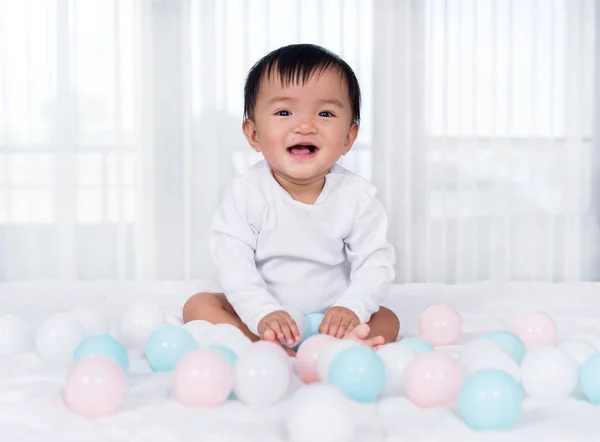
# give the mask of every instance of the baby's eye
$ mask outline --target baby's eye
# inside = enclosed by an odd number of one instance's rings
[[[319,111],[319,116],[324,117],[332,117],[335,115],[332,112],[328,111],[321,111],[320,113]]]
[[[284,110],[280,110],[275,113],[275,115],[280,116],[289,116],[291,115],[290,111]]]

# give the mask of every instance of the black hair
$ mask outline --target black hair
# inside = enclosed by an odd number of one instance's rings
[[[310,44],[294,44],[279,48],[269,53],[259,60],[250,70],[247,76],[244,91],[244,118],[252,118],[256,103],[262,79],[269,78],[275,69],[277,74],[284,85],[294,84],[303,84],[310,80],[313,74],[318,74],[330,69],[337,70],[347,84],[351,106],[353,121],[358,124],[360,120],[360,108],[361,100],[360,87],[355,74],[350,66],[340,57],[321,46]]]

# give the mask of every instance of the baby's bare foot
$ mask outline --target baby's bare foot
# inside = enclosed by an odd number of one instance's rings
[[[360,324],[349,332],[343,339],[351,339],[356,341],[360,344],[372,348],[376,350],[384,344],[385,340],[383,336],[378,336],[371,338],[366,339],[370,332],[370,328],[368,324]]]

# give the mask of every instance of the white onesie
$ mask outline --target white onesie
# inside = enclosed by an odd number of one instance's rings
[[[253,333],[258,334],[257,327],[260,320],[269,313],[292,306],[304,313],[321,312],[332,306],[342,306],[354,311],[362,323],[368,321],[371,315],[378,310],[394,277],[395,256],[393,247],[387,240],[387,216],[382,204],[376,197],[376,188],[364,179],[338,165],[334,165],[326,177],[324,188],[314,204],[306,204],[296,201],[275,181],[267,162],[263,160],[251,167],[246,174],[234,180],[214,218],[210,236],[210,246],[221,288],[236,312]]]

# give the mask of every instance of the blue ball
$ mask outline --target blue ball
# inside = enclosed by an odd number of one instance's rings
[[[578,381],[580,389],[584,397],[590,402],[597,405],[600,405],[600,352],[597,352],[586,359],[579,367]]]
[[[297,352],[303,342],[310,337],[319,334],[319,328],[321,324],[325,314],[319,313],[309,313],[304,316],[305,320],[306,329],[304,334],[300,342],[296,346],[291,349]]]
[[[86,338],[79,344],[74,353],[74,363],[88,357],[103,357],[111,359],[119,365],[125,372],[128,371],[130,363],[129,354],[127,348],[117,339],[107,334],[101,334],[97,335],[93,335]]]
[[[518,364],[521,363],[526,353],[526,349],[521,339],[515,334],[509,331],[503,330],[498,330],[492,331],[484,335],[484,338],[493,340],[497,343],[508,353],[515,359]]]
[[[348,348],[342,351],[335,357],[331,363],[329,373],[329,379],[331,384],[343,392],[348,397],[356,401],[364,403],[372,402],[380,396],[385,386],[385,367],[380,357],[371,348],[360,346]]]
[[[306,329],[303,339],[304,340],[312,336],[319,334],[319,328],[321,324],[325,314],[319,313],[311,313],[305,315]]]
[[[146,357],[151,367],[155,371],[172,371],[176,366],[184,355],[198,348],[197,344],[193,336],[188,330],[183,327],[175,325],[166,325],[159,329],[151,335],[146,344]]]
[[[434,351],[434,347],[429,343],[422,339],[418,337],[412,337],[408,338],[404,338],[399,342],[409,346],[418,354],[426,353],[427,352]]]
[[[477,371],[467,376],[459,392],[458,402],[461,418],[472,428],[478,430],[501,430],[511,428],[516,424],[522,409],[524,394],[520,386],[510,375],[502,370],[490,370]]]
[[[220,354],[225,357],[225,358],[229,364],[229,365],[234,366],[237,360],[237,354],[227,347],[219,345],[213,345],[208,347],[208,349],[216,352]]]

